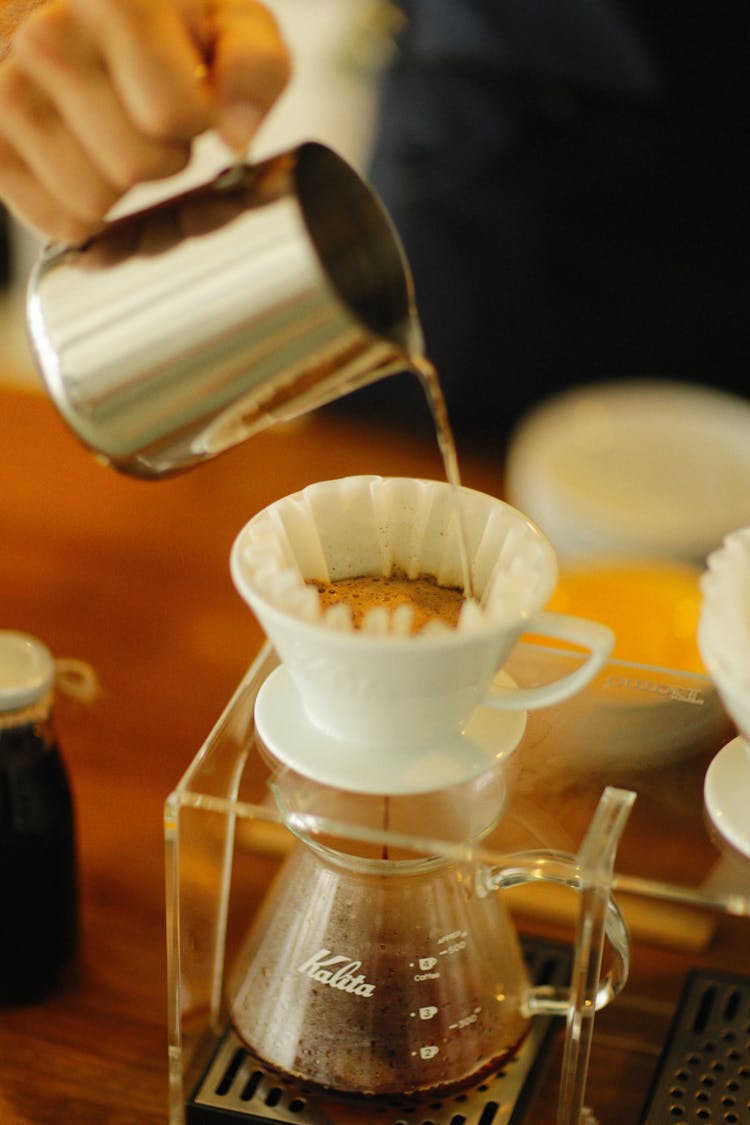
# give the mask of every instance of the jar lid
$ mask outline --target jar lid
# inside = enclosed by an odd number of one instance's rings
[[[16,710],[30,705],[42,698],[52,687],[55,679],[55,665],[51,653],[44,644],[30,635],[8,630],[0,630],[0,712]]]

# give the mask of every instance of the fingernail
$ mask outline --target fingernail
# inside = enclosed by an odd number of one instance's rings
[[[260,110],[250,102],[235,102],[222,107],[219,113],[218,124],[219,132],[227,144],[239,153],[244,152],[259,126],[263,116]]]

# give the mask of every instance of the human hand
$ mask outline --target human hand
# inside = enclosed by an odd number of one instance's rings
[[[0,64],[0,197],[20,220],[59,241],[75,243],[94,233],[117,200],[139,183],[176,174],[188,163],[194,138],[213,127],[236,152],[243,152],[289,77],[289,58],[272,14],[257,0],[49,0],[21,21]]]

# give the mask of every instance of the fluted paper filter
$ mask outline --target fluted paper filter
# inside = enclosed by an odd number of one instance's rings
[[[746,740],[750,740],[750,526],[727,535],[721,547],[710,555],[701,582],[703,598],[699,628],[699,641],[702,658],[716,685],[728,711]]]
[[[430,575],[442,586],[465,588],[460,540],[461,528],[456,495],[448,483],[416,479],[361,476],[313,484],[269,506],[248,523],[239,536],[232,554],[232,571],[238,587],[253,605],[257,599],[289,615],[339,631],[353,631],[350,608],[341,604],[322,611],[318,593],[306,580],[328,582],[347,577],[404,575],[409,578]],[[457,632],[515,624],[531,616],[552,592],[558,574],[552,549],[535,527],[508,505],[464,487],[459,491],[463,524],[467,538],[471,585],[477,600],[463,604]],[[394,614],[377,607],[366,615],[362,628],[367,634],[408,635],[411,623],[410,606],[401,606]],[[441,622],[431,622],[411,639],[416,643],[449,629]]]

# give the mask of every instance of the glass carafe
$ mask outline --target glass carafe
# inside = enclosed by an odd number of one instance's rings
[[[313,837],[305,831],[307,813],[291,813],[295,842],[266,899],[246,941],[231,988],[230,1016],[237,1032],[253,1053],[269,1067],[325,1090],[369,1096],[438,1094],[476,1082],[519,1048],[533,1015],[567,1012],[569,992],[531,986],[514,926],[499,889],[526,879],[548,879],[578,888],[577,866],[571,858],[542,853],[503,870],[448,855],[432,855],[365,840],[378,815],[391,829],[413,831],[420,821],[424,829],[442,811],[441,830],[451,829],[445,819],[451,807],[458,811],[453,830],[475,836],[486,831],[494,780],[472,783],[474,803],[467,804],[468,788],[396,798],[341,794],[344,816],[366,827],[360,840],[332,834]],[[617,906],[610,900],[605,928],[613,949],[611,975],[601,983],[596,1006],[602,1006],[619,990],[628,972],[628,936]],[[319,787],[325,798],[318,806],[334,806],[335,790]],[[306,781],[307,797],[316,787]]]

